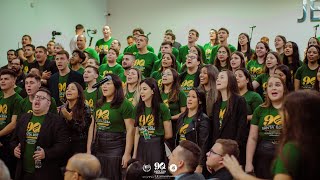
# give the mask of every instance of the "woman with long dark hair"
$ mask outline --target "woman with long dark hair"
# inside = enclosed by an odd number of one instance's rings
[[[230,69],[230,64],[231,52],[229,48],[227,47],[229,46],[221,45],[220,46],[217,51],[217,56],[214,62],[214,64],[217,68],[219,71],[227,69]]]
[[[237,69],[234,73],[236,77],[239,90],[241,96],[245,98],[247,105],[247,121],[250,122],[252,118],[252,115],[254,111],[259,105],[263,103],[263,101],[261,97],[258,93],[254,92],[254,89],[253,89],[251,77],[248,71],[244,68]]]
[[[170,139],[172,136],[172,132],[171,117],[170,112],[168,108],[162,101],[159,89],[156,82],[153,78],[147,78],[141,82],[140,87],[141,90],[140,95],[140,100],[136,107],[135,127],[136,127],[133,158],[139,159],[149,164],[154,165],[155,162],[165,162],[165,151],[164,140]]]
[[[135,106],[138,104],[140,97],[140,83],[142,79],[142,74],[140,70],[136,68],[132,67],[133,68],[130,68],[126,77],[126,84],[124,88],[124,94],[127,99]]]
[[[269,46],[267,43],[263,42],[258,42],[255,49],[255,52],[251,59],[247,64],[246,68],[249,72],[250,73],[253,80],[259,75],[263,73],[263,71],[265,64],[267,54],[270,50]]]
[[[251,58],[254,53],[254,51],[250,46],[250,42],[249,35],[245,33],[240,33],[238,37],[238,42],[237,51],[242,52],[244,55],[245,62],[247,63]]]
[[[276,67],[281,64],[281,61],[278,53],[276,52],[269,52],[267,55],[265,65],[266,63],[264,73],[256,77],[256,78],[252,83],[253,87],[261,96],[264,100],[265,96],[266,84],[269,77],[274,74],[275,70]]]
[[[177,131],[177,126],[176,128],[177,121],[179,117],[186,109],[186,102],[187,96],[183,90],[181,90],[178,76],[179,77],[178,73],[175,69],[171,68],[169,68],[164,71],[162,75],[162,80],[161,97],[163,101],[164,104],[169,108],[171,116],[172,127],[173,135],[175,135]],[[175,146],[174,139],[174,138],[173,138],[166,141],[168,146],[169,147],[172,152]]]
[[[203,90],[205,92],[206,96],[206,114],[211,118],[212,116],[213,106],[216,101],[217,101],[218,95],[218,91],[216,87],[216,80],[219,73],[218,69],[213,65],[209,64],[205,65],[201,68],[199,78],[200,76],[200,83],[199,88]]]
[[[231,54],[230,62],[230,66],[229,70],[230,70],[234,73],[237,69],[241,68],[245,68],[245,63],[246,65],[245,58],[242,52],[236,51]]]
[[[276,152],[275,150],[278,143],[278,139],[281,133],[282,125],[283,123],[278,111],[282,106],[284,98],[287,93],[285,82],[277,75],[273,75],[268,79],[267,84],[267,88],[266,90],[267,94],[265,103],[261,105],[254,111],[251,123],[250,131],[247,144],[246,157],[246,161],[245,172],[254,172],[259,178],[270,179],[271,177],[271,163],[275,156]]]
[[[302,61],[300,61],[300,58],[299,51],[298,47],[296,43],[291,41],[288,41],[285,45],[283,61],[283,64],[289,67],[291,74],[291,79],[293,83],[293,79],[294,75],[299,67],[302,65]]]
[[[66,100],[67,100],[66,104],[60,107],[59,113],[64,119],[67,123],[70,132],[71,138],[71,155],[78,153],[82,153],[86,152],[88,133],[89,128],[92,121],[91,112],[90,108],[85,103],[85,99],[83,89],[81,85],[77,81],[69,84],[66,90]]]
[[[177,70],[177,65],[175,56],[171,53],[163,53],[161,63],[161,67],[160,69],[153,72],[150,77],[154,78],[157,82],[159,87],[163,86],[162,85],[162,74],[165,70],[169,68],[173,68],[173,69]]]
[[[134,137],[134,131],[133,108],[132,104],[124,97],[122,86],[122,82],[117,75],[107,73],[105,78],[109,79],[101,86],[103,97],[98,101],[98,105],[94,112],[95,122],[92,122],[90,127],[87,148],[87,152],[95,155],[100,161],[102,169],[102,177],[105,177],[109,179],[122,179],[121,172],[122,168],[126,168],[127,162],[131,159],[131,155],[133,147]],[[92,144],[93,149],[90,148]]]
[[[320,47],[316,45],[310,45],[307,49],[307,54],[304,60],[304,62],[305,64],[298,68],[297,73],[296,71],[294,83],[295,90],[302,89],[312,89],[314,85],[317,73],[317,70],[320,64]]]
[[[187,98],[187,108],[185,112],[181,114],[178,120],[177,125],[178,130],[175,136],[176,142],[176,147],[180,141],[187,140],[191,141],[197,144],[201,148],[201,152],[200,161],[198,166],[195,172],[202,173],[203,167],[205,167],[206,155],[207,150],[208,151],[209,147],[208,145],[209,143],[210,125],[208,116],[206,114],[206,102],[205,93],[200,89],[194,88],[189,91]]]
[[[248,133],[247,126],[247,114],[246,103],[245,99],[239,95],[239,91],[236,78],[233,73],[229,70],[224,70],[220,72],[216,81],[216,86],[219,93],[217,101],[214,105],[213,112],[213,138],[212,142],[215,142],[218,138],[236,140],[239,146],[241,162],[244,163],[245,155],[244,151],[245,151],[246,138]]]
[[[294,90],[293,83],[291,77],[291,73],[289,67],[285,65],[281,64],[282,65],[278,65],[275,70],[274,74],[275,74],[281,77],[286,84],[286,86],[288,90],[288,92],[290,92]]]

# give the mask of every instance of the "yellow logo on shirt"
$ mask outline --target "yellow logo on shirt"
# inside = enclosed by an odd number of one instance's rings
[[[220,109],[219,115],[219,119],[223,119],[224,117],[225,111],[226,113],[226,108],[224,109]]]
[[[29,69],[28,66],[25,66],[23,70],[25,74],[28,73]]]
[[[158,87],[162,87],[162,79],[159,79],[158,82]]]
[[[186,134],[186,131],[189,125],[190,124],[185,124],[180,128],[179,133],[180,134]]]
[[[163,100],[163,103],[168,107],[169,107],[169,103],[168,99],[164,99],[166,100]]]
[[[88,99],[90,100],[85,100],[85,102],[91,109],[94,105],[93,99]]]
[[[267,82],[263,83],[262,88],[263,86],[263,90],[266,90],[267,86]]]
[[[260,67],[255,68],[257,67],[251,67],[250,70],[251,74],[262,74],[262,68]]]
[[[139,118],[139,125],[142,126],[154,126],[154,116],[151,114],[147,115],[149,116],[141,115]]]
[[[194,80],[184,80],[181,85],[183,87],[193,87],[194,85]]]
[[[8,111],[7,104],[3,104],[5,105],[0,105],[0,113],[3,114],[7,114],[7,109]]]
[[[100,109],[96,111],[96,119],[100,119],[107,120],[109,119],[109,110],[104,110],[104,111]]]
[[[27,113],[32,113],[33,112],[32,108],[31,110],[28,110]]]
[[[61,83],[58,84],[59,92],[65,92],[66,90],[66,83],[61,84]]]
[[[205,53],[206,54],[206,58],[209,59],[212,51],[213,50],[207,49]]]
[[[303,78],[303,85],[314,85],[316,80],[316,77],[309,78],[311,77],[307,76]]]
[[[29,122],[27,127],[27,131],[35,133],[39,133],[41,128],[41,124],[39,122],[33,123],[34,122]]]
[[[265,126],[269,125],[273,123],[277,125],[282,125],[282,120],[280,115],[272,116],[273,115],[269,115],[265,116],[263,125]]]
[[[134,66],[145,66],[145,60],[143,59],[136,59],[135,62]]]
[[[109,71],[107,70],[103,72],[103,77],[108,73],[113,74],[113,71]]]

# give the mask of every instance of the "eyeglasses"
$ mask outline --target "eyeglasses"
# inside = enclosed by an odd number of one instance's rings
[[[49,99],[43,96],[35,95],[34,99],[37,100],[45,100],[45,99],[49,101],[51,101]]]
[[[220,154],[215,152],[211,149],[209,150],[210,154],[211,154],[211,153],[222,157],[223,155]]]

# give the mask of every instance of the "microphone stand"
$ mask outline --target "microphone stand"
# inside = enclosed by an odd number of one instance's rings
[[[313,37],[317,38],[317,30],[319,26],[320,25],[316,25],[315,27],[314,25],[315,31],[315,36]]]
[[[250,38],[249,39],[249,43],[251,43],[253,31],[256,26],[253,26],[248,28],[251,28]]]
[[[87,33],[87,34],[90,38],[89,45],[90,48],[92,43],[93,38],[94,37],[89,35],[89,31],[90,31],[92,30],[88,30]]]

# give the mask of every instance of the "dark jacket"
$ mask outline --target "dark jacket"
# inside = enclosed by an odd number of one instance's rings
[[[58,72],[54,74],[50,77],[48,84],[48,87],[51,92],[52,97],[55,99],[57,106],[61,106],[63,104],[60,102],[59,95],[59,91],[58,87],[59,81],[59,72]],[[76,82],[80,84],[83,88],[85,88],[85,84],[83,78],[83,76],[79,73],[75,71],[71,70],[70,70],[67,81],[66,86],[67,86],[72,82]]]
[[[208,147],[209,141],[209,135],[211,134],[210,125],[209,121],[210,121],[209,117],[204,113],[200,113],[199,115],[193,118],[192,122],[191,122],[186,130],[186,134],[185,135],[186,139],[195,143],[199,146],[201,150],[200,163],[201,165],[205,167],[206,157],[206,153],[208,152],[209,146]],[[177,121],[177,131],[175,141],[176,139],[176,146],[178,146],[180,137],[179,131],[180,129],[183,125],[183,118],[181,115]]]
[[[187,173],[183,175],[177,180],[205,180],[204,176],[202,174],[194,173]]]
[[[239,159],[241,165],[245,165],[246,155],[246,146],[249,130],[247,124],[247,113],[246,102],[244,98],[238,95],[234,95],[232,97],[232,109],[231,111],[227,109],[224,116],[221,129],[219,129],[220,124],[219,123],[219,116],[220,108],[222,100],[218,100],[215,104],[213,110],[213,119],[212,124],[213,127],[212,146],[218,138],[225,139],[231,139],[237,141],[239,148],[240,152]]]
[[[200,83],[200,77],[199,79],[200,71],[201,67],[198,67],[198,69],[195,75],[194,83],[194,87],[198,87]],[[187,74],[187,70],[186,70],[180,74],[179,77],[180,82],[181,84],[184,80]]]
[[[68,152],[70,139],[66,124],[58,115],[49,112],[46,116],[41,128],[37,141],[35,145],[40,147],[44,149],[45,153],[45,159],[41,159],[42,167],[35,170],[35,180],[56,180],[63,179],[59,164],[64,157]],[[12,151],[20,142],[21,146],[21,156],[18,160],[15,179],[18,180],[22,178],[21,175],[23,171],[23,157],[25,148],[26,138],[26,131],[28,124],[32,117],[32,113],[26,113],[21,116],[17,123],[14,133],[12,137],[11,144]]]
[[[214,173],[210,179],[209,180],[233,180],[233,178],[229,171],[224,167],[224,168],[217,170],[219,171],[214,172]]]
[[[240,148],[244,146],[245,148],[248,135],[247,122],[247,115],[246,102],[244,98],[240,96],[236,95],[235,95],[231,97],[233,102],[232,107],[232,112],[228,112],[228,108],[227,110],[222,121],[222,126],[220,130],[219,127],[219,116],[220,108],[222,100],[218,100],[214,105],[213,110],[213,139],[212,143],[214,144],[215,141],[220,138],[225,139],[231,139],[237,141],[238,144]]]
[[[49,61],[51,60],[46,60],[44,65],[43,67],[43,71],[49,71],[52,73],[50,74],[55,74],[57,71],[58,73],[58,71],[55,60]],[[32,70],[30,69],[34,68],[41,70],[39,68],[40,66],[38,62],[36,60],[34,63],[30,64],[29,69]]]

